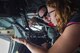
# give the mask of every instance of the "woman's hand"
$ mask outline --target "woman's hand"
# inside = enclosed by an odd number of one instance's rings
[[[19,43],[26,45],[28,41],[27,40],[22,38],[12,37],[11,39]]]

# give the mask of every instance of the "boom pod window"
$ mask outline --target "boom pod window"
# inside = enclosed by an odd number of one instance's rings
[[[8,36],[4,35],[1,35],[0,33],[0,53],[12,53],[12,50],[13,46],[12,41]]]

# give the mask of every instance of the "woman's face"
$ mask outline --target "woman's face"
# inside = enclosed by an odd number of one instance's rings
[[[50,8],[52,7],[47,6],[49,17],[51,18],[51,22],[56,26],[57,24],[56,15],[55,8]]]

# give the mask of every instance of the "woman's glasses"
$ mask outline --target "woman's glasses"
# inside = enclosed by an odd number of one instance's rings
[[[50,17],[50,14],[56,10],[53,10],[49,12],[48,11],[44,13],[44,15],[43,16],[37,15],[42,18],[48,16],[46,17]]]
[[[48,12],[46,16],[50,17],[50,14],[56,10],[51,10],[53,11]]]

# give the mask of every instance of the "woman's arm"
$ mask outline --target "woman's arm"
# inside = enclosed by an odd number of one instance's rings
[[[17,38],[15,37],[11,39],[13,40],[24,45],[33,53],[44,53],[48,50],[40,46],[34,44],[25,39],[21,38]]]
[[[46,49],[40,46],[34,44],[30,42],[28,42],[25,46],[33,53],[45,53],[47,51],[47,47]]]
[[[48,53],[73,53],[74,50],[79,46],[80,42],[80,24],[75,24],[68,26],[64,31],[63,33],[54,44],[49,50]]]

